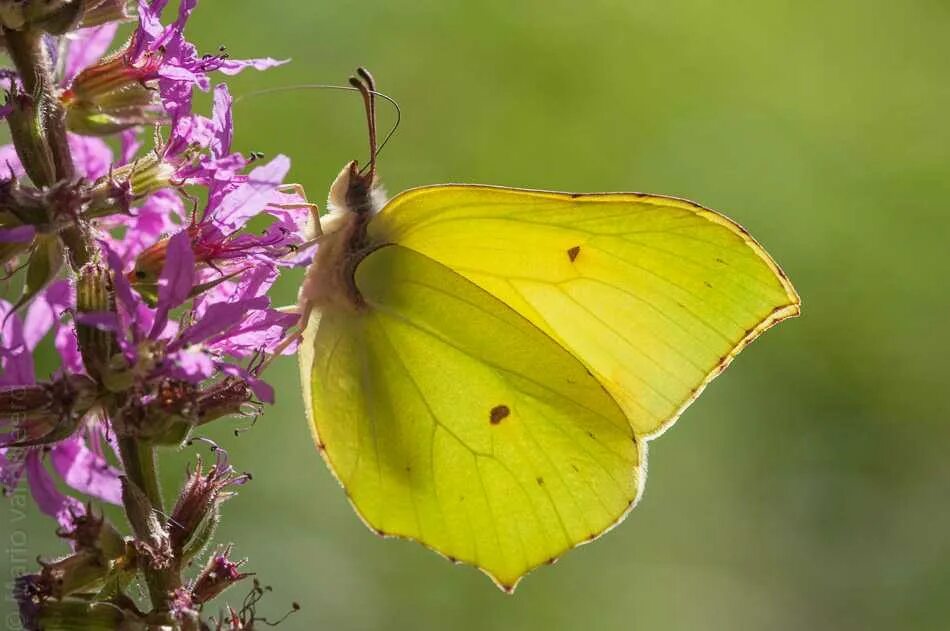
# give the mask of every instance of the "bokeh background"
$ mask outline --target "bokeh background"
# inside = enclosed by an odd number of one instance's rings
[[[950,617],[950,405],[948,398],[950,234],[950,6],[944,0],[751,2],[591,0],[289,2],[203,1],[189,32],[209,52],[224,43],[234,56],[293,57],[293,64],[267,73],[242,75],[230,83],[235,94],[302,83],[343,83],[357,65],[367,65],[404,110],[403,124],[382,156],[381,173],[390,191],[437,182],[472,182],[575,191],[636,190],[684,196],[723,211],[747,227],[786,270],[804,299],[804,316],[778,326],[749,348],[651,449],[650,477],[644,499],[619,529],[526,578],[514,596],[505,596],[475,569],[455,567],[413,543],[378,539],[359,522],[310,442],[293,359],[281,361],[271,375],[280,399],[250,430],[235,438],[231,421],[211,432],[255,480],[225,507],[219,541],[233,541],[263,582],[273,587],[259,611],[277,618],[295,600],[303,607],[283,629],[946,629]],[[319,202],[344,161],[366,155],[360,100],[349,92],[313,91],[255,97],[236,104],[237,149],[292,156],[293,176]],[[48,555],[64,550],[45,517],[30,515],[30,553]],[[163,474],[171,494],[194,450],[168,455]],[[301,272],[282,279],[275,302],[292,303]],[[382,128],[393,115],[383,104]]]

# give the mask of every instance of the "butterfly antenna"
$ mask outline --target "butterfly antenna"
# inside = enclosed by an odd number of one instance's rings
[[[374,79],[367,69],[361,67],[356,70],[357,76],[349,78],[349,83],[358,90],[363,98],[367,120],[370,150],[370,158],[368,164],[360,173],[368,169],[368,174],[371,180],[375,175],[376,167],[376,159],[378,152],[376,128],[375,96],[376,92]]]

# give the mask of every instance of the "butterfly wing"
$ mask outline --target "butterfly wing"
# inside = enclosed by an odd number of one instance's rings
[[[637,194],[565,194],[479,186],[451,185],[413,189],[393,198],[369,224],[373,242],[400,244],[446,265],[501,300],[559,342],[587,366],[621,406],[638,436],[650,437],[661,433],[746,344],[778,321],[799,314],[799,297],[780,269],[746,231],[726,217],[686,201],[666,197]]]
[[[317,326],[310,326],[300,354],[305,393],[317,445],[366,524],[381,534],[413,538],[454,560],[476,565],[509,591],[531,569],[604,532],[623,517],[636,500],[642,484],[642,449],[620,408],[584,365],[531,323],[496,298],[448,268],[407,248],[387,245],[368,255],[357,267],[356,284],[367,306],[357,311],[327,310]]]

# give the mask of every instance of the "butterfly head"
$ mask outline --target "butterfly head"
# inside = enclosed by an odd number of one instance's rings
[[[381,209],[385,202],[384,194],[379,186],[376,171],[376,156],[378,152],[375,121],[375,85],[369,72],[361,68],[357,72],[358,77],[351,77],[350,83],[363,97],[369,130],[370,160],[362,169],[355,160],[346,164],[330,188],[328,203],[329,214],[321,218],[320,246],[306,275],[300,291],[301,313],[309,313],[312,308],[324,310],[331,307],[348,310],[360,310],[364,304],[355,283],[354,277],[356,265],[372,249],[367,230],[371,218]]]
[[[385,194],[380,186],[374,167],[362,173],[356,161],[351,161],[344,167],[331,185],[328,201],[328,208],[333,212],[371,216],[377,212],[385,202]]]

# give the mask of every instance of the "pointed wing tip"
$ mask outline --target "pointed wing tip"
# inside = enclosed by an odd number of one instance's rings
[[[802,306],[800,298],[796,293],[789,296],[791,302],[775,308],[762,322],[759,326],[760,329],[758,335],[762,332],[784,320],[800,316],[802,313]]]
[[[506,595],[513,596],[517,587],[525,575],[523,574],[514,580],[506,581],[499,580],[489,572],[482,568],[478,568],[484,573],[489,576],[493,583]]]

